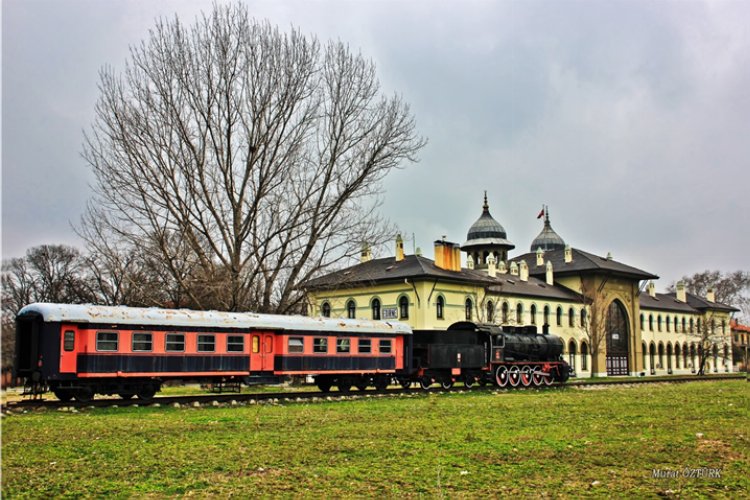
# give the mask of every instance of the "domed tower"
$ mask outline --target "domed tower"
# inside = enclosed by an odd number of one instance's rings
[[[540,247],[543,252],[565,249],[566,245],[564,241],[551,227],[549,218],[548,207],[544,206],[544,211],[545,217],[544,226],[540,234],[532,241],[530,251],[535,253]]]
[[[506,232],[502,225],[498,222],[490,215],[486,192],[485,190],[483,209],[482,215],[479,218],[470,228],[467,235],[467,241],[461,246],[461,250],[467,253],[473,261],[475,268],[482,269],[488,268],[488,257],[493,256],[496,263],[507,261],[507,255],[509,250],[515,248],[514,244],[507,240]]]

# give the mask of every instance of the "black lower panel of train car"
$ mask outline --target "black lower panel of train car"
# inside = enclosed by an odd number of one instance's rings
[[[82,354],[77,357],[78,373],[183,373],[208,372],[249,371],[250,361],[249,356],[220,356],[216,355],[208,356],[193,355],[183,356],[147,356],[125,355],[98,355]]]
[[[395,359],[391,357],[339,357],[293,356],[276,356],[275,361],[275,371],[310,371],[314,372],[337,371],[360,371],[391,370],[395,370]]]

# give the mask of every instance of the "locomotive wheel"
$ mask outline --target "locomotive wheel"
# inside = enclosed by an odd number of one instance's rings
[[[150,401],[154,396],[156,392],[155,387],[151,385],[145,385],[137,390],[136,395],[139,400],[146,401]]]
[[[521,382],[521,375],[519,367],[516,364],[509,369],[508,379],[509,377],[509,382],[512,387],[518,387]]]
[[[470,376],[466,376],[463,383],[465,388],[468,389],[469,389],[473,386],[474,380],[474,378]]]
[[[124,400],[128,400],[134,397],[135,394],[133,393],[119,393],[120,398]]]
[[[432,385],[432,379],[426,376],[420,379],[420,385],[422,389],[427,391],[429,390],[431,385]]]
[[[543,372],[540,370],[535,369],[533,372],[532,378],[532,382],[535,387],[539,387],[543,384],[543,380],[547,378],[548,377],[545,377]]]
[[[347,393],[350,392],[351,387],[351,383],[350,383],[346,381],[342,381],[337,384],[337,388],[339,392],[343,393]]]
[[[403,389],[409,389],[411,386],[412,385],[412,381],[408,379],[401,379],[400,381],[399,379],[399,383]]]
[[[442,381],[441,382],[441,386],[444,390],[448,390],[452,388],[454,384],[453,380],[451,379],[447,379]]]
[[[521,370],[521,382],[524,387],[529,387],[532,383],[532,368],[528,365],[524,365]]]
[[[62,389],[56,389],[52,391],[59,401],[63,402],[67,402],[70,401],[73,397],[73,395],[70,390]]]
[[[91,402],[94,396],[93,391],[89,388],[83,388],[74,390],[72,395],[77,401],[83,403],[87,403]]]
[[[326,380],[317,380],[316,383],[317,386],[320,391],[325,393],[330,392],[331,388],[332,385],[330,381]]]
[[[360,391],[364,391],[366,390],[368,386],[366,382],[361,382],[356,384],[356,388]]]
[[[504,388],[506,387],[509,381],[509,375],[508,370],[506,366],[499,366],[496,370],[496,382],[499,387]]]
[[[553,378],[552,378],[551,374],[546,374],[546,375],[542,377],[544,385],[549,386],[551,386],[553,382]]]

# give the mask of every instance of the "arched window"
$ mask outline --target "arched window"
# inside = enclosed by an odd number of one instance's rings
[[[649,353],[650,367],[651,374],[655,374],[656,363],[655,365],[656,347],[653,341],[650,345]]]
[[[580,323],[582,327],[585,327],[587,324],[587,312],[585,309],[581,309],[580,316]]]
[[[549,319],[550,312],[550,308],[547,304],[544,308],[543,313],[543,323],[544,325],[548,325],[550,324]]]
[[[640,326],[641,330],[644,330],[645,328],[645,318],[644,314],[641,313],[640,316]]]
[[[562,307],[558,306],[556,312],[556,325],[558,326],[562,326],[562,320],[563,312]]]
[[[660,342],[658,345],[658,368],[663,370],[664,366],[664,347],[663,343]]]
[[[321,306],[321,313],[323,317],[330,317],[331,315],[331,307],[329,303],[328,302],[324,302]]]
[[[465,318],[468,322],[472,320],[472,316],[473,302],[471,298],[467,298],[465,302]]]
[[[347,311],[347,318],[352,319],[356,318],[356,305],[354,301],[353,300],[349,300],[346,305]]]
[[[517,305],[516,312],[516,322],[519,326],[523,324],[522,316],[523,312],[523,307],[522,303],[518,303]]]
[[[494,305],[492,301],[488,301],[486,306],[486,310],[487,322],[491,324],[494,320]],[[504,317],[507,313],[506,311],[507,307],[507,304],[503,304],[503,311]]]
[[[444,299],[442,296],[438,296],[436,302],[436,313],[437,319],[444,319]]]
[[[667,343],[666,348],[666,354],[667,368],[670,372],[672,368],[672,345],[669,343]]]
[[[658,332],[661,332],[662,330],[662,316],[660,315],[658,315],[657,320],[657,328]]]
[[[581,370],[583,371],[587,371],[588,369],[588,347],[586,342],[582,342],[581,347]]]
[[[686,319],[684,316],[682,319],[682,332],[685,333],[686,331]]]
[[[712,352],[713,356],[713,371],[716,372],[718,371],[718,347],[715,343],[713,346]]]
[[[723,349],[723,364],[725,368],[725,371],[728,371],[729,357],[729,348],[727,344],[724,344]]]
[[[671,331],[670,325],[671,319],[669,316],[666,316],[665,320],[666,322],[666,331],[669,332]]]
[[[688,368],[688,346],[686,342],[682,347],[683,359],[683,364],[684,368]]]
[[[723,320],[721,322],[721,333],[724,334],[726,333],[726,322],[727,321]]]
[[[502,309],[502,320],[503,324],[507,324],[508,322],[509,310],[509,306],[507,302],[503,302]]]
[[[677,333],[679,329],[679,324],[677,316],[675,316],[674,319],[674,329],[675,333]]]
[[[680,363],[681,351],[679,343],[676,343],[675,346],[674,350],[675,358],[675,367],[676,369],[680,369]]]
[[[642,356],[643,370],[645,371],[647,368],[647,347],[645,342],[643,342],[642,345]]]
[[[532,304],[530,308],[530,318],[531,322],[529,322],[533,325],[536,325],[536,316],[537,312],[536,305]]]
[[[695,359],[696,352],[695,345],[694,343],[691,343],[690,348],[690,360],[692,371],[694,372],[696,368]]]
[[[399,319],[408,319],[409,315],[409,301],[406,296],[402,296],[399,300]]]
[[[649,330],[652,331],[654,330],[653,320],[653,316],[651,313],[649,316]]]
[[[696,326],[698,333],[701,333],[701,320],[699,317],[696,322]]]
[[[375,320],[380,320],[381,318],[381,304],[380,299],[377,298],[373,299],[371,304],[372,314],[372,319]]]
[[[689,325],[689,327],[690,333],[694,333],[694,322],[693,318],[690,318]]]
[[[568,312],[569,322],[569,327],[574,327],[575,325],[575,313],[573,308],[571,307]]]
[[[576,344],[575,342],[572,338],[569,342],[569,363],[571,367],[574,371],[576,366],[575,359],[577,351]]]

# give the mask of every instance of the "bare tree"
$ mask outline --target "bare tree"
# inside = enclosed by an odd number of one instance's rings
[[[582,279],[581,284],[581,297],[584,313],[581,319],[579,326],[588,345],[591,357],[591,377],[594,377],[599,371],[599,355],[606,344],[608,317],[610,310],[609,306],[610,304],[605,294],[596,286],[596,282],[590,279]]]
[[[188,29],[177,20],[159,20],[146,41],[131,49],[131,58],[121,76],[108,67],[102,71],[96,118],[85,138],[84,154],[96,177],[95,196],[80,229],[85,238],[93,219],[135,247],[153,249],[194,307],[289,312],[302,306],[300,283],[358,253],[362,241],[377,245],[393,231],[375,215],[384,176],[404,162],[413,161],[425,141],[415,135],[415,122],[406,104],[398,97],[382,97],[373,64],[340,42],[322,45],[313,37],[305,37],[296,29],[285,35],[269,25],[250,19],[245,5],[217,6]],[[175,248],[189,248],[188,273],[171,265]],[[208,279],[223,292],[198,295],[195,284]]]
[[[695,330],[688,332],[688,336],[695,340],[690,345],[695,345],[697,349],[698,363],[697,361],[696,373],[699,377],[705,375],[708,361],[714,354],[714,350],[720,351],[722,358],[724,355],[723,346],[728,344],[728,337],[726,331],[726,324],[722,327],[720,322],[724,320],[711,311],[707,311],[705,315],[698,322]]]

